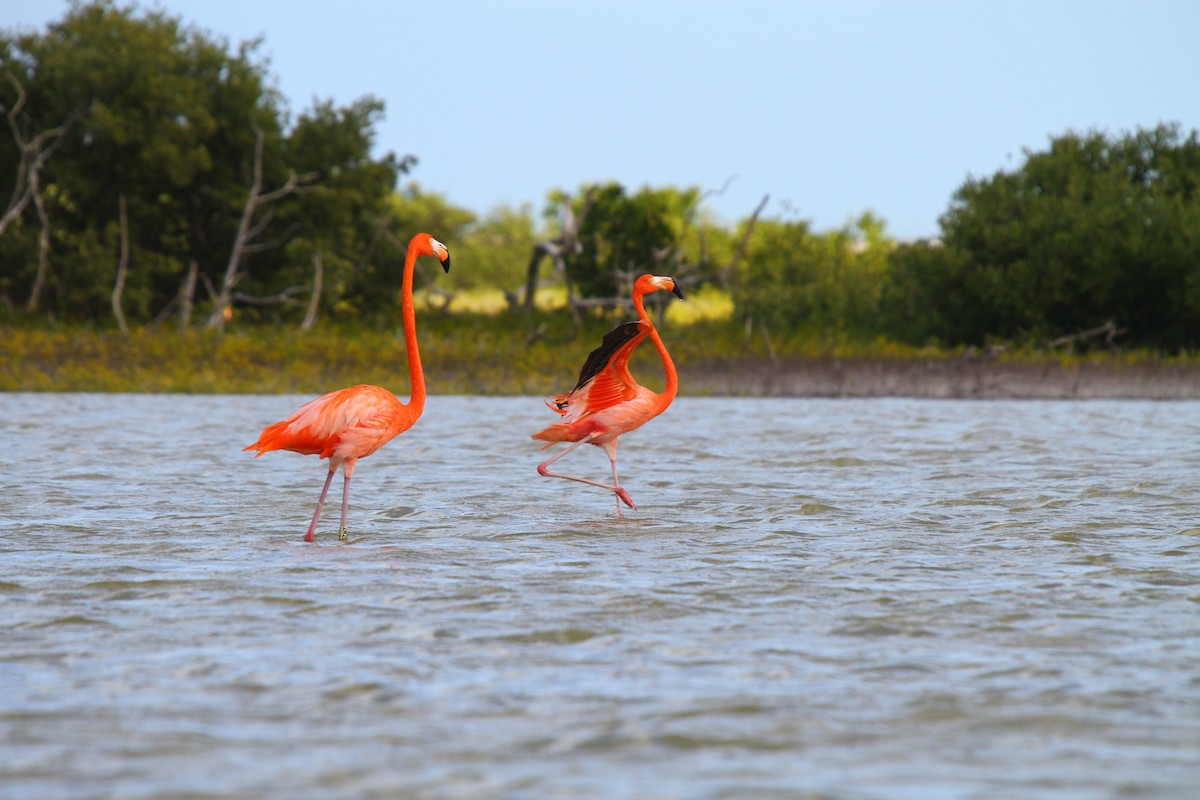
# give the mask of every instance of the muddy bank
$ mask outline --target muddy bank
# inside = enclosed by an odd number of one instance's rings
[[[680,365],[681,378],[688,394],[793,397],[917,397],[959,399],[1099,399],[1103,398],[1170,399],[1200,399],[1200,366],[1152,363],[1126,365],[1106,364],[1059,365],[980,360],[804,359],[782,358],[775,361],[707,361]]]

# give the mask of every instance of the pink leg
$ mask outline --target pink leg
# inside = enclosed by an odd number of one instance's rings
[[[618,478],[616,460],[617,440],[615,439],[610,442],[602,446],[609,458],[612,470],[613,486],[618,487],[620,486]],[[625,517],[621,503],[621,497],[617,494],[616,501],[616,509],[618,517]],[[626,492],[626,497],[631,507],[634,507],[631,500]]]
[[[538,466],[538,473],[544,476],[567,479],[595,486],[614,492],[618,500],[618,511],[620,511],[620,501],[632,508],[637,509],[625,489],[615,484],[615,460],[614,464],[614,485],[608,485],[597,481],[561,473],[553,472],[548,469],[549,465],[571,452],[578,446],[591,441],[595,434],[590,434],[571,445],[553,457]]]
[[[305,541],[310,542],[314,541],[314,535],[333,476],[336,471],[336,465],[332,465],[328,473],[315,510],[314,515],[305,536]]]
[[[346,541],[348,529],[347,529],[348,499],[350,483],[354,470],[357,461],[352,459],[346,461],[343,468],[344,478],[344,482],[341,512],[341,521],[339,531],[339,540]]]

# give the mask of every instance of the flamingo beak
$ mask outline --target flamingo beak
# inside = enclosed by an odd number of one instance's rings
[[[681,300],[685,299],[681,289],[678,284],[673,282],[672,292]]]
[[[440,260],[446,274],[450,271],[450,257],[448,253],[447,253],[444,259],[440,259]]]

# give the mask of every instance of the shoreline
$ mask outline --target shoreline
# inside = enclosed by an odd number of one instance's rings
[[[907,397],[941,399],[1123,399],[1200,400],[1200,368],[1194,365],[1154,363],[1114,364],[1062,364],[974,359],[799,358],[785,357],[772,360],[712,360],[679,365],[689,395],[788,397]]]
[[[1111,399],[1200,400],[1200,361],[1191,359],[1163,360],[1147,356],[1025,360],[1019,357],[991,357],[971,351],[965,354],[817,355],[770,356],[745,353],[726,357],[677,355],[682,396],[861,398],[898,397],[941,399]],[[10,350],[0,353],[0,392],[80,392],[216,394],[320,394],[329,388],[364,383],[393,386],[400,395],[407,391],[404,345],[392,337],[353,339],[263,340],[246,336],[210,342],[200,337],[100,337],[71,334],[20,334],[4,337]],[[445,350],[431,355],[431,390],[443,394],[549,396],[563,389],[564,360],[552,351],[512,358],[504,340],[468,354]],[[653,390],[662,390],[662,365],[649,353],[634,368],[635,376]]]

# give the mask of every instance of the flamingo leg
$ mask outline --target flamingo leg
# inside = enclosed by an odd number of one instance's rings
[[[616,460],[617,440],[614,440],[602,446],[609,458],[612,470],[613,486],[620,487],[618,476]],[[615,497],[617,516],[624,518],[624,513],[621,503],[621,499],[619,495]]]
[[[344,542],[347,538],[348,528],[347,529],[348,500],[350,484],[356,462],[355,460],[347,460],[343,468],[344,478],[341,513],[341,518],[339,532],[339,540]]]
[[[333,476],[336,471],[336,466],[333,466],[328,473],[315,510],[312,520],[304,538],[305,542],[313,542],[315,530],[319,520]]]
[[[549,466],[572,451],[577,447],[592,440],[596,434],[592,433],[572,444],[554,456],[538,466],[538,473],[544,476],[567,479],[591,485],[614,492],[618,500],[618,511],[623,515],[620,508],[620,502],[623,502],[630,507],[636,509],[635,505],[625,489],[615,484],[615,460],[614,464],[614,485],[609,485],[601,482],[549,470]]]
[[[342,499],[341,516],[339,531],[339,541],[346,541],[348,531],[347,526],[348,500],[350,481],[350,476],[346,475],[344,479],[344,483]]]

